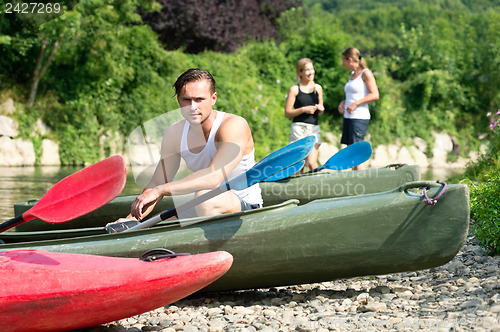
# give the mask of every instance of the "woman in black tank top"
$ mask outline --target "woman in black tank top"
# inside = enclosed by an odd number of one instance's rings
[[[310,135],[316,136],[317,140],[315,145],[312,151],[306,159],[306,164],[310,169],[314,169],[318,167],[318,154],[321,141],[320,129],[318,123],[318,116],[324,112],[322,87],[314,82],[314,75],[315,73],[312,61],[307,58],[298,59],[297,66],[297,76],[298,84],[291,87],[288,94],[285,107],[285,117],[292,119],[290,139],[290,143]]]
[[[303,92],[300,87],[300,83],[297,84],[298,90],[298,94],[296,97],[294,105],[294,109],[298,109],[304,106],[317,105],[319,102],[319,95],[315,88],[312,92],[308,93]],[[319,110],[316,110],[313,114],[307,113],[303,113],[293,118],[292,122],[300,122],[307,123],[315,125],[318,125],[318,116]]]

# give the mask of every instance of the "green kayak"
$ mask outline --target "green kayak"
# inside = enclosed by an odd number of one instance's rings
[[[275,182],[260,182],[265,207],[278,204],[290,199],[298,199],[300,204],[304,204],[316,199],[357,195],[379,192],[393,189],[407,182],[420,180],[420,170],[418,165],[398,165],[394,164],[381,168],[359,171],[327,172],[300,175]],[[25,231],[59,229],[68,229],[84,227],[99,227],[128,215],[131,206],[137,195],[124,195],[116,198],[106,205],[82,217],[65,223],[51,224],[37,220],[22,224],[16,227],[16,231]],[[182,203],[192,198],[192,194],[174,197],[164,197],[153,213],[156,214]],[[14,204],[14,215],[20,215],[31,208],[38,201],[34,199]]]
[[[163,222],[151,228],[128,232],[108,234],[102,228],[25,232],[8,232],[0,234],[0,251],[26,248],[41,249],[49,251],[127,257],[138,257],[149,249],[167,248],[176,252],[200,253],[223,250],[232,254],[234,258],[233,266],[221,279],[208,286],[207,290],[232,290],[258,288],[327,281],[348,277],[385,274],[420,270],[443,265],[455,256],[466,239],[469,223],[469,188],[462,184],[444,185],[433,182],[419,181],[405,184],[389,191],[346,197],[319,199],[303,205],[294,200],[256,210],[204,218],[183,219],[183,228],[176,222]],[[427,205],[433,203],[432,198],[437,198],[437,205]]]

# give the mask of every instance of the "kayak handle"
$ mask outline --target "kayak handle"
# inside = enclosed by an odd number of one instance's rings
[[[126,221],[120,222],[110,223],[105,226],[106,231],[109,233],[118,233],[124,231],[133,227],[139,224],[140,224],[140,222],[135,220],[128,220]]]
[[[34,205],[41,199],[35,198],[33,199],[26,200],[28,201],[26,203],[29,205]]]
[[[424,200],[427,205],[435,205],[446,189],[448,185],[444,182],[420,181],[416,181],[414,182],[409,182],[400,186],[398,189],[402,192],[408,192],[409,189],[423,188],[423,194]],[[429,198],[426,191],[436,187],[440,187],[438,192],[433,198]]]
[[[171,250],[162,248],[157,248],[146,251],[140,258],[141,261],[146,261],[150,262],[161,259],[167,259],[174,258],[179,256],[183,256],[192,255],[189,253],[176,253]]]

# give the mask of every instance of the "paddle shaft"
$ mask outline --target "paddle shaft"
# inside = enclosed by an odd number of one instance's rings
[[[322,165],[323,166],[319,166],[318,168],[311,170],[307,172],[302,173],[304,174],[309,174],[318,172],[326,168],[326,166]]]
[[[17,226],[25,222],[22,215],[20,215],[18,216],[13,218],[1,224],[0,225],[0,232],[2,232]]]

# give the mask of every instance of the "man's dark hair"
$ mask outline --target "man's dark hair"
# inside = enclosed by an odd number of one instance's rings
[[[189,69],[179,76],[173,86],[175,90],[175,95],[179,95],[181,90],[187,83],[200,81],[205,79],[209,81],[210,85],[210,89],[212,94],[216,92],[216,84],[215,80],[211,74],[207,71],[196,68],[191,68],[193,69]]]

